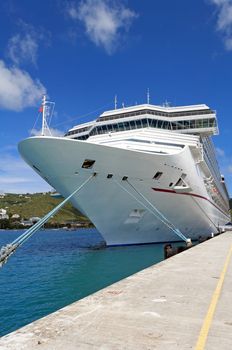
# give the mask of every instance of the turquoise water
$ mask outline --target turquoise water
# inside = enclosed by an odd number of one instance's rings
[[[56,310],[82,298],[117,281],[164,259],[163,258],[163,245],[159,244],[153,245],[106,248],[98,250],[90,248],[103,240],[95,229],[81,229],[76,231],[52,230],[40,231],[19,249],[0,270],[0,336],[8,333]],[[0,247],[10,242],[22,233],[22,231],[0,231]]]

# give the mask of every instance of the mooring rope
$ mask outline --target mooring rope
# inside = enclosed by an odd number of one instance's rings
[[[180,239],[186,241],[184,242],[189,243],[191,240],[186,237],[185,236],[179,229],[174,226],[174,224],[169,221],[165,216],[165,215],[160,212],[149,200],[132,185],[128,180],[123,180],[126,182],[131,186],[134,191],[148,203],[151,207],[150,209],[146,204],[145,204],[141,201],[135,196],[127,189],[123,186],[116,180],[114,180],[118,185],[132,197],[139,203],[144,207],[151,213],[160,221],[176,234]]]
[[[49,220],[51,216],[55,215],[67,202],[85,186],[96,174],[96,173],[90,175],[74,192],[73,192],[65,199],[58,205],[47,214],[35,224],[11,243],[8,244],[0,249],[0,267],[2,267],[7,261],[11,254],[12,255],[16,250],[16,249],[24,243],[33,235]]]

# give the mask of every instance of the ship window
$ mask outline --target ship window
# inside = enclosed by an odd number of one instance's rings
[[[119,132],[120,131],[124,131],[124,124],[122,123],[118,123]]]
[[[163,127],[164,129],[168,129],[169,127],[169,122],[168,121],[164,121],[163,123]]]
[[[154,118],[151,122],[151,127],[152,127],[156,128],[157,126],[157,120],[154,120]]]
[[[130,123],[128,122],[124,122],[124,126],[125,130],[130,130]]]
[[[137,120],[135,121],[136,125],[137,128],[141,128],[141,120]]]
[[[131,121],[129,122],[130,124],[131,129],[135,129],[136,128],[135,123],[135,121]]]
[[[196,120],[190,120],[190,128],[195,128],[196,127],[195,124]]]
[[[163,121],[162,120],[158,120],[158,125],[157,126],[158,128],[162,128]]]
[[[141,120],[142,124],[142,127],[148,127],[148,124],[147,119],[143,119]]]
[[[172,181],[169,185],[169,187],[172,187],[173,185]]]
[[[176,124],[176,122],[172,122],[171,125],[172,125],[172,129],[175,130],[177,129]]]
[[[179,121],[178,123],[177,121],[177,129],[182,129],[183,127],[183,121]]]
[[[98,126],[97,131],[98,129],[98,134],[102,134],[103,133],[102,126]]]
[[[116,132],[119,131],[118,126],[118,124],[113,124],[113,128],[115,132],[116,130]]]
[[[93,160],[85,159],[85,160],[82,165],[82,168],[87,169],[88,169],[92,168],[95,162],[95,160]]]
[[[212,119],[209,119],[210,127],[213,127],[214,126],[215,128],[216,124],[216,120],[214,118],[210,118]]]
[[[202,128],[202,122],[204,120],[200,119],[198,120],[196,120],[196,128]],[[204,125],[203,125],[204,128],[206,126]]]
[[[185,128],[189,128],[189,120],[185,120],[184,122],[183,120],[184,126]]]
[[[157,180],[161,177],[163,173],[161,172],[156,172],[156,173],[153,178],[153,179]]]
[[[112,124],[108,124],[107,127],[108,127],[108,131],[111,132],[113,131],[113,127]]]

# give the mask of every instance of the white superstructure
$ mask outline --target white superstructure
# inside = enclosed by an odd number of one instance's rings
[[[218,134],[216,113],[204,104],[199,105],[175,107],[144,104],[104,112],[95,121],[75,126],[63,137],[39,136],[26,139],[19,144],[20,153],[33,169],[65,197],[72,193],[92,172],[96,175],[80,193],[72,199],[73,205],[90,218],[104,238],[108,245],[139,244],[181,240],[175,232],[175,228],[187,238],[196,239],[206,237],[218,231],[219,227],[230,220],[227,190],[223,179],[220,174],[210,135]]]

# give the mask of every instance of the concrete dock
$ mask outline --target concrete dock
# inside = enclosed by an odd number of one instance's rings
[[[183,349],[232,350],[232,232],[227,232],[223,234],[129,277],[41,319],[26,326],[0,339],[0,349],[9,350],[15,349],[20,350],[44,350],[111,349],[157,349],[168,350]]]

